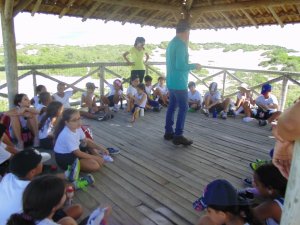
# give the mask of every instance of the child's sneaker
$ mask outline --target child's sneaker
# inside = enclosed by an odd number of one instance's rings
[[[16,148],[19,152],[20,151],[24,150],[24,143],[25,142],[21,141],[17,143]]]
[[[110,155],[116,155],[120,153],[120,150],[110,147],[111,148],[107,148],[108,151]]]
[[[195,112],[197,111],[193,108],[191,108],[187,111],[190,112]]]
[[[76,158],[76,159],[71,166],[68,166],[68,168],[66,172],[65,171],[65,175],[68,181],[72,182],[78,180],[79,175],[80,171],[80,162],[78,158]]]
[[[86,190],[86,187],[93,184],[95,182],[94,177],[90,174],[88,174],[84,176],[79,178],[79,179],[74,181],[73,184],[76,190],[81,189]]]
[[[108,155],[104,155],[103,158],[104,161],[107,162],[113,162],[114,161],[112,157]]]
[[[202,111],[204,114],[205,115],[208,117],[209,117],[209,111],[205,108],[203,108]]]
[[[252,178],[246,177],[248,178],[243,179],[243,182],[245,186],[253,187],[252,186]]]
[[[223,119],[227,119],[227,113],[223,111],[221,113],[221,118]]]
[[[40,141],[38,137],[35,137],[33,143],[33,147],[36,148],[40,146]]]
[[[269,160],[256,160],[256,162],[253,162],[249,164],[250,168],[254,171],[256,170],[261,166],[270,162]]]

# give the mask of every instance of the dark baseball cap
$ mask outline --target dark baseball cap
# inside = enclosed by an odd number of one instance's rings
[[[248,205],[248,202],[244,199],[240,198],[238,194],[236,189],[227,181],[222,179],[217,179],[219,180],[215,180],[208,184],[204,190],[202,197],[198,198],[193,204],[194,209],[198,211],[201,211],[205,209],[211,205],[218,206],[222,206],[226,207],[227,206]]]
[[[272,90],[272,86],[269,84],[267,83],[263,85],[261,90],[261,94],[264,94],[271,91]]]
[[[40,152],[35,149],[28,149],[21,151],[16,154],[11,158],[9,168],[11,173],[12,173],[18,177],[21,178],[25,178],[28,173],[28,172],[37,167],[40,162],[41,164],[42,158],[42,154],[41,156]]]

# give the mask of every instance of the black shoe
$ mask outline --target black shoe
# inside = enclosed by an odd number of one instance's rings
[[[172,140],[174,136],[174,133],[165,133],[164,135],[164,139],[167,140]]]
[[[178,145],[180,145],[181,144],[186,146],[189,145],[193,144],[193,140],[189,139],[185,138],[187,137],[181,136],[176,136],[178,137],[174,137],[173,140],[173,144]]]

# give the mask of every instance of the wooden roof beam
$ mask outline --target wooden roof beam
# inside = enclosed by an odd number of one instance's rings
[[[212,25],[213,24],[209,22],[204,16],[200,16],[204,21],[204,22],[210,26],[210,27],[216,31],[217,31],[217,28]]]
[[[133,13],[129,16],[126,18],[127,19],[123,21],[122,24],[123,25],[127,22],[134,18],[137,14],[138,15],[139,12],[143,10],[141,9],[136,9],[134,13]]]
[[[118,11],[120,8],[118,5],[116,10],[115,10],[111,13],[110,14],[107,18],[106,16],[106,20],[105,18],[104,23],[106,23],[114,17],[118,12]]]
[[[145,20],[142,22],[141,27],[143,27],[145,25],[157,15],[160,11],[157,11],[151,15]]]
[[[13,16],[15,17],[17,14],[23,10],[33,2],[35,0],[20,0],[16,6],[14,8]]]
[[[31,16],[35,16],[34,15],[38,10],[42,2],[42,0],[37,0],[31,13]]]
[[[87,13],[85,13],[82,19],[82,22],[86,21],[87,19],[88,18],[93,14],[102,3],[103,2],[95,2]]]
[[[243,13],[248,19],[252,24],[254,26],[257,28],[258,28],[258,25],[257,24],[247,11],[243,9],[240,10],[243,12]]]
[[[287,0],[283,1],[279,0],[256,0],[252,1],[242,2],[237,2],[230,4],[223,4],[204,6],[198,6],[198,7],[194,4],[192,10],[191,8],[191,13],[195,15],[198,14],[209,12],[216,12],[238,10],[243,9],[247,9],[263,7],[268,7],[281,5],[294,4],[299,4],[299,0]]]
[[[300,13],[300,5],[298,4],[297,3],[296,8],[298,12],[299,15]]]
[[[95,0],[95,2],[99,2],[109,4],[124,6],[128,7],[129,6],[133,6],[138,8],[147,9],[165,11],[169,11],[180,12],[181,9],[179,7],[173,6],[170,4],[163,4],[146,1],[138,0],[128,0],[124,1],[116,0]]]
[[[229,24],[237,30],[238,28],[237,27],[231,20],[224,12],[219,12],[219,14],[223,16]]]
[[[69,0],[69,1],[66,6],[67,7],[64,7],[59,16],[59,18],[61,18],[67,13],[68,13],[69,10],[72,6],[75,1],[76,0]]]
[[[272,7],[268,7],[269,10],[277,22],[281,27],[284,27],[284,25],[280,18],[279,17],[276,13],[274,9]]]

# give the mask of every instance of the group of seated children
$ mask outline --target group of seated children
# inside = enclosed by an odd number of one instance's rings
[[[209,91],[205,93],[202,103],[202,98],[200,93],[196,89],[196,84],[193,82],[189,82],[188,86],[189,88],[188,96],[189,112],[194,112],[201,108],[203,112],[207,117],[211,114],[216,115],[220,114],[221,118],[226,119],[228,115],[236,116],[242,113],[245,115],[243,119],[244,122],[249,122],[253,120],[253,119],[257,119],[260,126],[264,126],[274,121],[279,117],[281,113],[278,109],[278,101],[276,97],[271,93],[272,89],[271,85],[267,83],[262,86],[261,90],[261,94],[255,99],[253,99],[253,94],[251,90],[247,84],[243,83],[236,89],[238,89],[236,101],[234,104],[229,97],[222,100],[222,96],[218,90],[218,85],[216,82],[212,82],[209,86]]]

